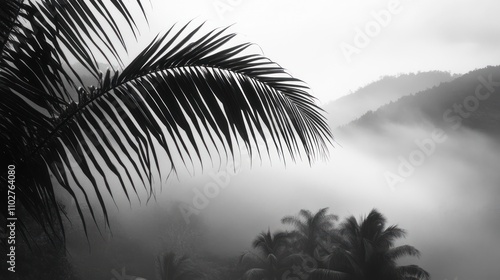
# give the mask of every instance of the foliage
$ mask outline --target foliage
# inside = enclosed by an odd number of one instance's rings
[[[326,207],[314,214],[307,210],[301,210],[298,217],[290,216],[284,217],[282,221],[296,226],[296,232],[292,234],[279,232],[272,235],[270,231],[261,233],[253,242],[253,247],[259,250],[255,253],[251,252],[243,255],[242,259],[250,255],[252,261],[247,261],[247,267],[242,279],[264,279],[268,280],[283,279],[334,280],[340,279],[351,280],[429,280],[430,276],[428,272],[416,265],[408,265],[398,266],[397,260],[406,256],[420,256],[420,252],[412,246],[406,245],[396,247],[394,244],[397,239],[405,236],[405,231],[396,226],[386,226],[386,218],[376,210],[372,210],[367,217],[359,222],[352,216],[344,220],[338,229],[333,229],[333,221],[338,218],[334,215],[328,215]],[[309,252],[300,249],[307,245],[313,244],[312,240],[317,247]],[[324,235],[319,233],[329,234],[328,238],[324,239]]]
[[[328,208],[323,208],[314,214],[307,210],[303,209],[299,211],[299,216],[287,216],[282,219],[282,223],[292,225],[296,228],[292,233],[294,239],[294,243],[298,245],[298,250],[310,255],[313,256],[316,249],[320,248],[320,243],[325,242],[326,238],[333,230],[333,223],[339,218],[335,215],[331,214],[327,214]]]
[[[158,256],[156,263],[157,269],[158,280],[189,280],[204,279],[204,275],[196,270],[189,258],[185,256],[179,257],[174,253],[169,252]]]
[[[395,247],[394,244],[395,240],[405,236],[405,231],[394,225],[386,228],[386,220],[384,216],[376,210],[372,210],[366,218],[362,219],[360,223],[352,216],[346,219],[341,225],[340,233],[343,241],[329,249],[330,253],[322,260],[327,264],[327,269],[318,269],[313,272],[311,276],[311,280],[322,279],[333,279],[372,280],[380,279],[393,280],[422,279],[429,280],[430,276],[426,271],[415,265],[401,266],[397,266],[397,260],[402,257],[407,256],[414,256],[419,257],[420,253],[416,248],[406,245]]]
[[[291,263],[300,256],[293,254],[290,249],[290,234],[285,232],[279,232],[271,233],[269,228],[267,232],[263,232],[257,236],[251,245],[257,252],[252,252],[250,251],[242,255],[239,264],[247,267],[246,271],[244,272],[243,279],[248,280],[255,280],[259,279],[268,280],[274,280],[281,279],[283,272],[287,270]]]
[[[86,231],[87,227],[83,212],[87,207],[94,221],[101,211],[109,226],[106,197],[114,198],[119,191],[129,199],[140,198],[141,187],[148,193],[148,199],[154,195],[153,180],[162,181],[177,169],[213,156],[230,157],[243,145],[260,154],[275,149],[282,158],[305,155],[309,161],[326,156],[330,135],[329,129],[307,86],[261,54],[253,52],[250,43],[235,43],[233,34],[224,29],[206,31],[192,24],[172,28],[156,38],[125,67],[119,56],[127,49],[125,37],[138,34],[138,19],[133,17],[124,0],[106,1],[67,0],[35,1],[5,0],[0,15],[0,86],[0,134],[1,166],[16,165],[18,201],[46,231],[55,231],[52,220],[61,221],[60,211],[53,211],[56,201],[54,187],[59,185],[72,196]],[[113,68],[100,72],[99,60],[104,60]],[[86,74],[95,78],[96,84],[82,84]],[[165,153],[169,166],[160,165],[160,150]],[[2,172],[0,191],[6,192],[6,174]],[[259,139],[264,141],[265,147],[256,146]],[[144,12],[141,1],[136,1],[136,5]],[[91,204],[94,197],[98,202],[98,208]]]

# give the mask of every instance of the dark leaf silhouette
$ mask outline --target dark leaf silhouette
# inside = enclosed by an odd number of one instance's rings
[[[292,225],[296,228],[293,232],[293,240],[298,245],[298,249],[311,256],[315,256],[315,251],[319,249],[330,233],[333,229],[333,224],[338,218],[336,215],[328,214],[328,208],[323,208],[314,214],[308,210],[301,209],[298,216],[287,216],[282,219],[282,223]]]
[[[405,231],[395,226],[386,227],[386,220],[384,216],[376,210],[372,210],[360,223],[352,216],[346,219],[341,225],[340,234],[344,241],[337,244],[331,249],[330,253],[325,259],[327,269],[316,269],[311,275],[311,280],[322,279],[353,279],[360,280],[383,279],[391,280],[412,279],[422,279],[429,280],[430,276],[428,272],[416,265],[404,266],[398,266],[396,261],[402,257],[409,256],[420,257],[420,252],[412,246],[406,245],[394,247],[395,240],[405,236]]]
[[[101,211],[107,221],[107,204],[104,197],[114,197],[117,192],[123,192],[129,200],[140,194],[138,188],[145,188],[150,198],[154,195],[153,182],[157,173],[163,179],[180,168],[213,156],[213,148],[219,156],[232,157],[243,145],[252,152],[268,154],[274,148],[283,160],[289,155],[293,160],[304,154],[309,161],[326,156],[331,135],[328,127],[307,86],[301,81],[290,76],[283,68],[254,51],[251,44],[234,43],[235,35],[222,28],[205,32],[202,27],[191,24],[175,27],[155,39],[127,65],[115,70],[112,66],[123,65],[120,56],[126,48],[124,37],[137,34],[136,21],[123,1],[24,1],[6,0],[1,16],[0,95],[2,166],[14,164],[19,175],[17,185],[19,202],[36,221],[50,232],[54,216],[61,222],[59,211],[52,211],[56,204],[54,187],[57,183],[74,198],[85,228],[84,208],[88,208],[93,220]],[[159,164],[159,148],[166,153],[170,167]],[[112,68],[101,73],[98,62],[103,57]],[[96,81],[94,85],[82,84],[84,75],[92,75]],[[95,196],[100,206],[96,209],[90,202]],[[5,188],[6,176],[2,174],[2,192]],[[256,144],[261,139],[266,147],[260,147]],[[116,179],[119,183],[119,189],[111,182]],[[117,24],[119,20],[127,22],[125,26]],[[138,8],[142,9],[141,1],[137,1]],[[72,67],[74,60],[80,66]]]
[[[243,279],[250,280],[262,279],[269,280],[275,280],[282,279],[282,276],[289,266],[296,261],[301,259],[300,255],[292,253],[289,249],[290,243],[290,235],[286,232],[278,232],[272,233],[269,229],[267,232],[263,232],[257,236],[251,245],[257,252],[248,252],[242,255],[240,259],[240,265],[246,266]]]

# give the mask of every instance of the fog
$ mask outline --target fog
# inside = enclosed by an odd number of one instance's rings
[[[489,280],[499,274],[498,261],[500,257],[499,183],[500,149],[497,139],[463,127],[457,130],[445,128],[446,140],[436,143],[433,150],[413,172],[395,185],[387,183],[387,172],[397,175],[402,158],[408,160],[411,153],[419,148],[414,141],[430,138],[436,128],[430,125],[403,125],[392,123],[379,123],[377,128],[355,127],[333,131],[338,143],[331,149],[329,161],[319,161],[309,165],[304,159],[293,162],[288,158],[286,165],[274,154],[261,160],[254,154],[252,159],[243,151],[235,156],[236,168],[227,168],[231,161],[215,156],[211,165],[206,157],[203,166],[196,162],[167,177],[171,167],[164,153],[159,153],[163,177],[155,175],[153,184],[154,196],[148,201],[150,190],[145,190],[137,177],[138,197],[129,189],[131,201],[120,191],[117,177],[112,185],[114,201],[108,193],[103,193],[109,211],[112,234],[106,232],[103,220],[99,219],[103,237],[97,232],[88,216],[89,245],[77,221],[68,231],[68,251],[78,271],[85,277],[97,272],[108,276],[110,270],[125,267],[132,271],[154,271],[154,257],[167,250],[189,255],[206,254],[234,257],[249,249],[256,235],[265,230],[288,229],[279,222],[283,216],[296,214],[301,209],[317,210],[326,206],[342,220],[351,215],[359,218],[375,208],[385,214],[390,224],[397,224],[408,231],[408,237],[398,242],[413,245],[423,253],[420,260],[411,259],[407,262],[420,265],[431,273],[433,279],[464,279]],[[485,12],[472,3],[445,1],[439,4],[429,1],[413,2],[403,1],[405,11],[358,57],[349,64],[338,47],[341,42],[351,42],[356,28],[371,20],[370,12],[385,8],[386,0],[365,6],[353,2],[307,5],[303,2],[279,3],[245,2],[221,18],[208,3],[197,1],[156,3],[150,19],[151,26],[137,45],[132,47],[131,57],[149,42],[148,38],[164,30],[177,21],[183,23],[198,16],[209,19],[209,25],[218,27],[237,22],[234,31],[241,34],[241,38],[259,44],[267,55],[310,84],[315,94],[323,103],[341,96],[384,75],[430,70],[451,70],[454,74],[497,62],[498,31],[494,6],[499,6],[490,0],[481,2],[481,6],[489,7]],[[74,209],[68,215],[76,220]],[[339,117],[333,114],[328,117],[334,121]],[[102,185],[104,180],[96,178],[98,185]],[[452,9],[452,16],[442,17]],[[142,277],[154,279],[153,273]],[[173,162],[181,162],[178,154]],[[89,181],[83,187],[92,188]]]
[[[430,126],[403,126],[384,123],[382,132],[353,127],[348,134],[338,130],[337,138],[340,144],[331,149],[330,160],[310,165],[303,161],[285,164],[277,160],[260,159],[254,154],[252,167],[249,155],[236,155],[237,168],[225,169],[227,162],[212,168],[196,169],[195,177],[185,172],[162,182],[162,190],[156,193],[156,198],[145,203],[147,195],[141,193],[142,203],[133,202],[132,207],[124,197],[115,199],[119,207],[111,210],[112,235],[91,234],[90,250],[81,244],[82,232],[74,231],[75,239],[69,238],[69,250],[78,268],[98,267],[99,256],[105,254],[102,246],[96,244],[111,244],[124,236],[142,250],[142,255],[153,257],[163,251],[171,250],[192,255],[201,254],[212,254],[220,256],[236,256],[249,249],[252,241],[258,233],[268,229],[288,229],[279,222],[283,216],[295,214],[301,209],[317,210],[324,207],[330,207],[330,212],[338,215],[342,219],[351,215],[359,217],[376,208],[386,215],[390,224],[397,224],[408,231],[408,237],[398,242],[413,245],[423,253],[421,259],[410,261],[427,269],[435,279],[490,279],[498,270],[496,263],[500,256],[500,223],[498,216],[500,209],[497,203],[500,197],[498,167],[500,163],[500,149],[494,139],[465,128],[445,131],[444,141],[435,144],[433,150],[420,166],[416,166],[413,174],[392,187],[385,178],[387,171],[396,174],[402,158],[408,159],[410,153],[418,148],[414,141],[429,138],[434,128]],[[194,206],[195,213],[189,213],[189,208]]]

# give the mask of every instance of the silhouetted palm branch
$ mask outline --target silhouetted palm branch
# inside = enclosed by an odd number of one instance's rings
[[[402,245],[404,246],[400,246],[389,249],[386,253],[386,257],[390,259],[391,260],[396,260],[403,257],[409,256],[420,257],[420,251],[415,248],[415,247],[408,245]]]
[[[144,186],[151,197],[155,170],[162,179],[163,174],[156,149],[160,147],[167,155],[171,172],[191,162],[203,162],[204,154],[212,155],[214,147],[218,156],[230,157],[239,149],[241,141],[250,151],[257,146],[257,154],[268,153],[274,148],[282,158],[305,155],[309,161],[325,156],[331,135],[328,127],[306,85],[301,81],[292,77],[282,68],[258,53],[252,52],[251,44],[233,43],[233,35],[222,28],[203,33],[200,26],[187,25],[172,29],[155,39],[121,71],[109,69],[102,73],[98,66],[98,60],[103,57],[109,65],[122,65],[120,54],[126,47],[124,38],[127,31],[136,34],[136,21],[122,1],[92,1],[78,0],[24,1],[6,0],[5,12],[0,13],[1,34],[0,83],[1,105],[0,142],[2,150],[2,167],[14,163],[19,176],[17,182],[20,204],[43,226],[55,216],[61,221],[59,212],[50,210],[56,205],[52,176],[76,200],[76,207],[86,228],[82,207],[87,206],[95,222],[95,209],[91,205],[91,198],[96,196],[107,223],[107,207],[104,196],[114,197],[116,191],[111,182],[115,177],[129,200],[133,193],[139,196],[137,187]],[[97,83],[82,87],[82,77],[91,74]],[[83,72],[71,66],[74,60],[83,66]],[[265,142],[265,150],[256,145],[259,138]],[[78,198],[77,193],[83,193],[83,199]],[[2,182],[6,181],[6,175],[2,174]],[[125,29],[120,22],[126,22]]]

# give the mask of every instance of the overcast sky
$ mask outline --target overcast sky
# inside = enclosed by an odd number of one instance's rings
[[[235,24],[230,30],[241,35],[243,39],[259,44],[266,55],[287,69],[295,76],[307,82],[322,103],[333,100],[375,80],[384,75],[431,70],[439,70],[461,73],[493,64],[499,64],[500,28],[498,21],[499,1],[489,0],[468,1],[446,0],[437,1],[423,0],[416,1],[402,0],[362,1],[358,0],[340,1],[319,0],[315,1],[279,0],[272,1],[258,0],[189,0],[177,1],[151,0],[152,5],[147,7],[150,23],[149,32],[143,32],[141,40],[132,47],[132,54],[137,52],[156,34],[166,30],[174,23],[185,23],[192,19],[207,20],[210,26],[217,27]],[[368,35],[369,42],[354,41],[359,29],[366,34],[367,27],[372,33]],[[390,14],[390,18],[384,17],[383,26],[374,24],[375,14]],[[347,56],[341,48],[352,51]]]

